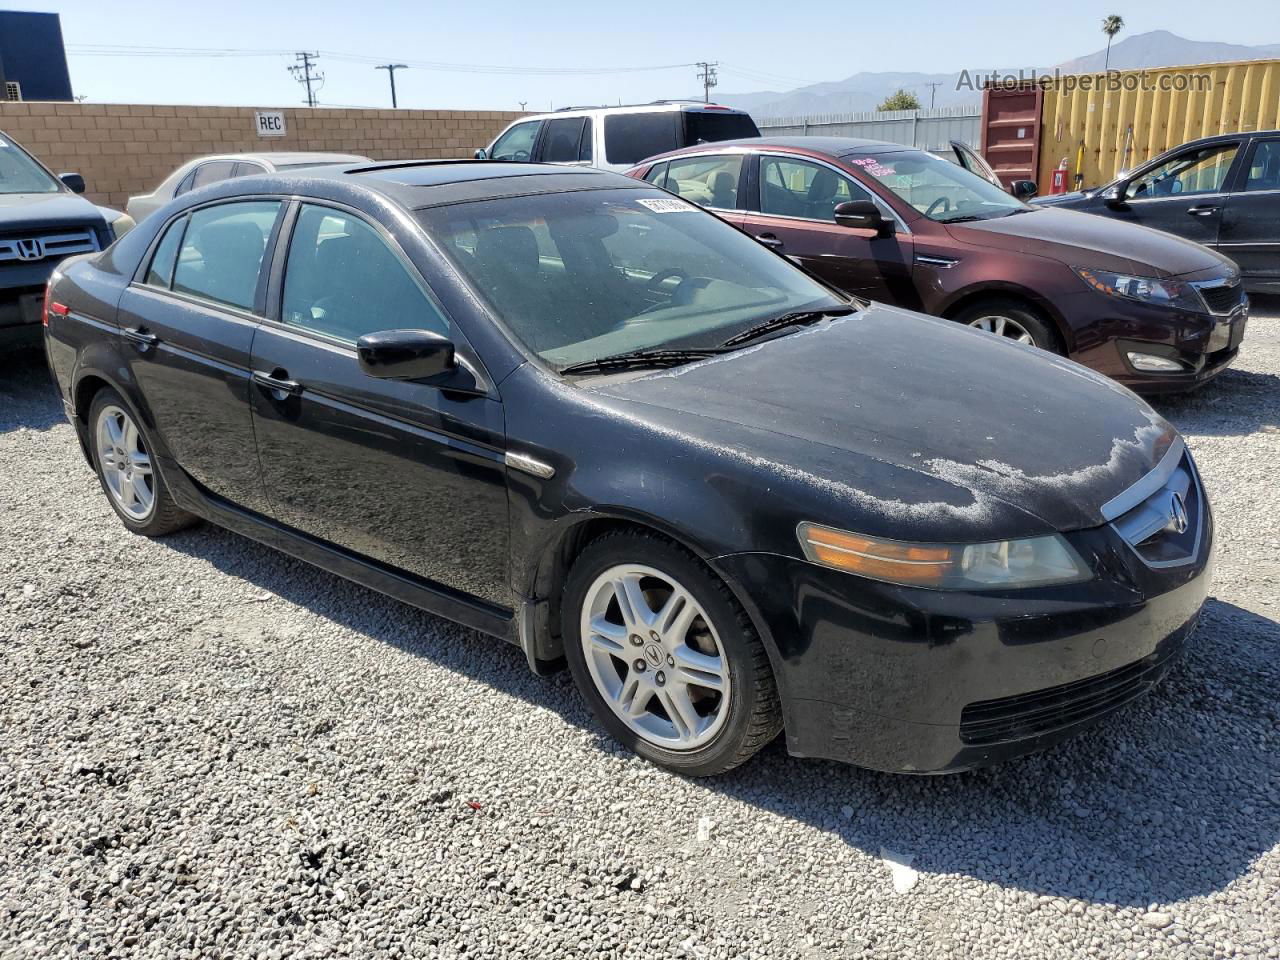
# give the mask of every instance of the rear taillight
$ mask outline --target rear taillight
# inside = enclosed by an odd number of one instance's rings
[[[51,291],[52,283],[46,285],[42,313],[42,322],[44,326],[48,327],[50,315],[66,316],[69,312],[69,307],[62,303],[51,300]]]

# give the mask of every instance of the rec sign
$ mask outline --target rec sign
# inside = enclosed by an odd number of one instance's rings
[[[255,126],[258,137],[282,137],[286,135],[286,128],[284,112],[279,111],[256,111],[255,116]]]

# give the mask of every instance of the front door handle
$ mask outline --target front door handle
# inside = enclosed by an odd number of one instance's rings
[[[1202,205],[1200,206],[1193,206],[1186,211],[1189,215],[1196,216],[1208,216],[1217,213],[1219,208],[1215,205]]]
[[[771,233],[763,233],[755,236],[760,243],[772,249],[779,249],[783,247],[783,241],[775,235]]]
[[[140,326],[136,328],[124,328],[121,332],[124,337],[138,346],[140,350],[145,351],[150,348],[155,346],[159,341],[159,337],[148,331],[145,326]]]
[[[288,379],[288,372],[278,368],[269,373],[258,371],[253,371],[252,378],[255,383],[271,391],[279,399],[283,399],[288,396],[296,396],[302,392],[302,386],[298,382]]]

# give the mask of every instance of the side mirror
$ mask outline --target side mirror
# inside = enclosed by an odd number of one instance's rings
[[[358,339],[356,345],[358,359],[361,370],[371,377],[395,380],[423,380],[453,371],[456,367],[455,348],[451,340],[432,331],[417,329],[398,329],[366,334]]]
[[[1116,209],[1121,209],[1126,206],[1125,197],[1129,186],[1128,182],[1121,182],[1108,188],[1101,193],[1101,198],[1107,206]]]
[[[85,180],[81,174],[73,172],[64,172],[59,175],[59,180],[74,193],[79,194],[84,194],[86,187]]]
[[[836,223],[844,227],[874,230],[879,237],[893,236],[895,232],[895,225],[893,221],[884,217],[875,203],[865,200],[846,201],[836,205],[833,212]]]
[[[488,155],[485,148],[478,148],[474,153],[474,159],[482,160],[488,159]]]
[[[1038,186],[1033,180],[1015,180],[1011,185],[1010,192],[1016,199],[1023,200],[1027,200],[1037,195],[1038,191]]]

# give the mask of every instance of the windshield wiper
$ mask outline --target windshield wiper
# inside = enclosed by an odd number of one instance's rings
[[[560,374],[603,373],[634,369],[667,367],[710,358],[726,351],[719,348],[701,348],[697,349],[651,349],[631,351],[572,364],[560,369]]]
[[[970,214],[965,215],[960,215],[953,217],[945,218],[935,222],[946,224],[980,221],[988,218]]]
[[[785,327],[814,323],[830,316],[843,316],[855,312],[852,308],[837,307],[832,309],[791,312],[765,320],[725,340],[720,346],[727,348],[740,345]]]

